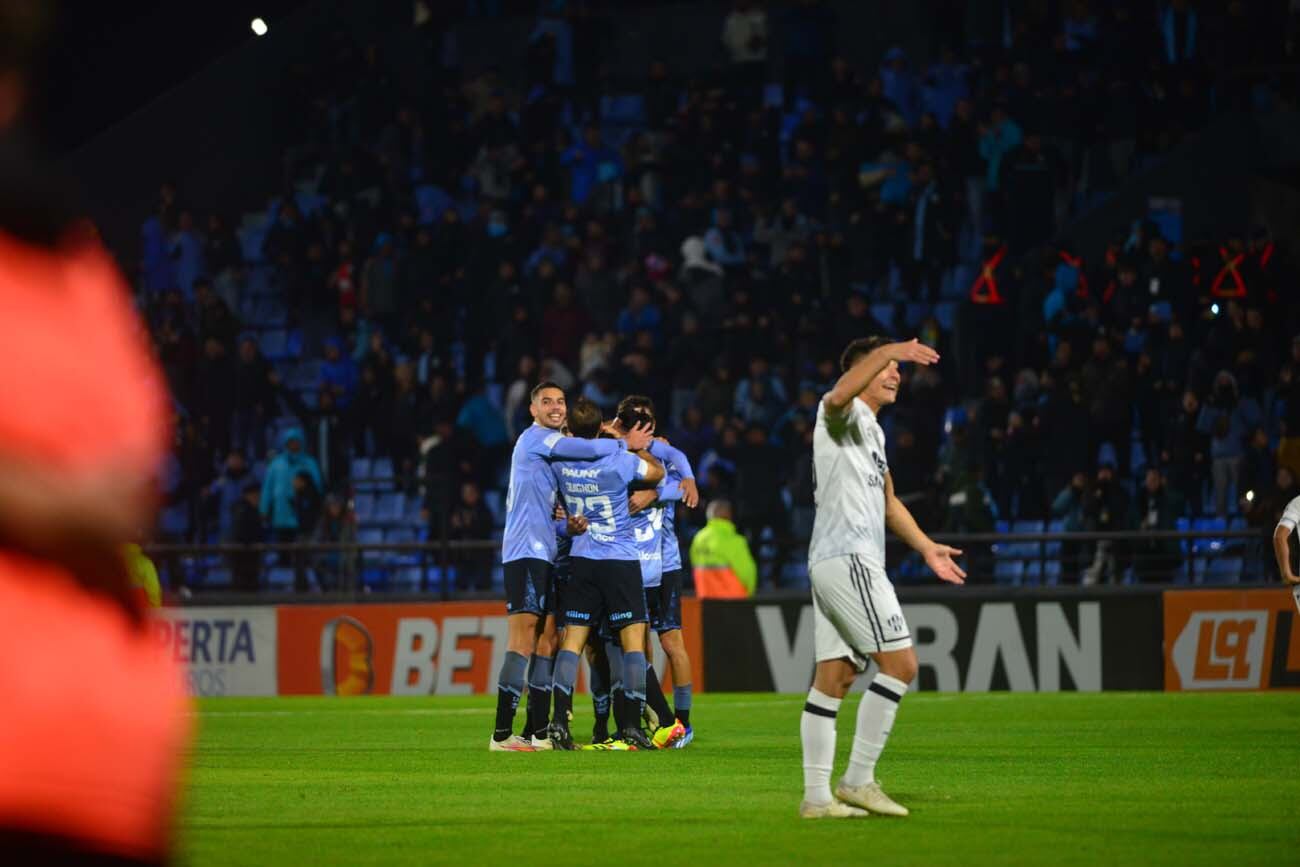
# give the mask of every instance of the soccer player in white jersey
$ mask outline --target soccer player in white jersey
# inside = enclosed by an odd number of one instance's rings
[[[1300,610],[1300,578],[1295,569],[1290,544],[1290,537],[1300,523],[1300,496],[1290,501],[1285,508],[1273,535],[1273,542],[1275,557],[1281,576],[1292,592],[1298,610]]]
[[[851,342],[841,357],[842,376],[820,402],[814,432],[815,521],[808,555],[813,598],[816,669],[801,721],[805,792],[799,813],[805,818],[851,818],[877,814],[906,817],[908,811],[883,793],[873,774],[902,698],[917,673],[917,662],[912,640],[885,567],[885,526],[923,556],[930,569],[943,581],[961,585],[966,575],[952,559],[962,552],[933,542],[919,527],[907,508],[895,495],[886,460],[884,434],[876,418],[881,410],[895,401],[900,383],[899,363],[933,364],[940,356],[919,341],[893,343],[872,336]],[[849,767],[831,795],[830,780],[835,751],[837,710],[857,676],[866,669],[869,658],[880,668],[860,703]]]

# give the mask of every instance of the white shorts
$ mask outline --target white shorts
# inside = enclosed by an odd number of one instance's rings
[[[843,555],[811,564],[810,571],[814,609],[814,629],[816,661],[850,658],[860,672],[866,669],[870,654],[910,648],[913,643],[892,583],[881,569],[868,567],[860,555]]]

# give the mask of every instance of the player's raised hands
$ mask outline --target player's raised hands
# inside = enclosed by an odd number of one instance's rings
[[[629,514],[634,515],[650,507],[657,499],[657,491],[653,489],[645,489],[632,492],[629,496]]]
[[[930,365],[938,362],[940,356],[933,348],[921,343],[917,338],[911,340],[889,344],[887,348],[890,358],[899,363],[914,363],[924,365]]]
[[[925,555],[925,563],[939,579],[946,582],[956,584],[963,584],[967,573],[955,562],[954,558],[963,555],[961,550],[937,543]]]

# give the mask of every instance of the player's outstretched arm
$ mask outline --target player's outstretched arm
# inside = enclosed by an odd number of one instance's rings
[[[681,451],[670,444],[666,439],[660,437],[653,440],[647,449],[665,464],[671,464],[682,479],[694,479],[694,472],[686,455]]]
[[[1276,528],[1273,535],[1273,548],[1280,575],[1283,581],[1290,585],[1300,584],[1300,578],[1292,573],[1290,560],[1289,539],[1292,531],[1291,527],[1280,523]]]
[[[895,496],[891,474],[885,473],[885,489],[886,505],[885,514],[887,527],[910,547],[922,555],[927,565],[941,581],[963,585],[966,574],[953,558],[961,555],[963,551],[933,542],[921,529],[904,503]]]
[[[858,394],[863,391],[890,362],[906,363],[910,362],[925,365],[933,364],[939,360],[939,355],[934,349],[914,339],[910,341],[887,344],[876,349],[863,357],[839,378],[831,390],[822,399],[828,413],[842,414]]]
[[[562,437],[554,443],[548,457],[553,460],[593,461],[617,453],[624,450],[624,446],[619,440],[603,439],[586,439],[575,437]]]

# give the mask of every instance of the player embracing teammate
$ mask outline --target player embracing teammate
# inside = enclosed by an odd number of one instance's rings
[[[557,527],[553,516],[558,485],[550,463],[561,460],[589,465],[647,447],[651,438],[648,430],[630,430],[622,440],[566,437],[562,431],[567,418],[567,404],[563,390],[553,382],[541,382],[531,393],[530,412],[535,422],[520,435],[512,452],[502,554],[508,618],[508,646],[498,678],[498,700],[494,731],[488,747],[493,751],[527,752],[550,746],[513,734],[513,721],[532,655],[535,679],[540,676],[538,668],[550,669],[554,645],[542,633],[548,610],[548,599],[553,590],[553,569],[557,551]],[[580,521],[566,522],[566,531],[577,532],[587,529]]]
[[[675,506],[679,501],[691,509],[698,505],[698,494],[693,471],[686,456],[660,437],[650,447],[651,452],[665,464],[665,478],[654,488],[634,491],[629,497],[635,539],[639,554],[650,629],[656,633],[669,662],[674,686],[673,707],[668,705],[652,665],[648,667],[647,697],[651,727],[656,730],[652,739],[657,749],[684,747],[693,740],[694,732],[690,724],[691,684],[690,662],[681,633],[681,593],[684,573],[675,528]],[[654,404],[648,397],[633,394],[618,404],[617,429],[656,428]],[[648,644],[645,651],[648,660],[651,653]]]
[[[535,423],[518,438],[512,457],[503,553],[510,641],[499,677],[497,717],[490,750],[520,752],[574,747],[568,728],[580,654],[592,637],[593,685],[597,714],[593,745],[606,749],[645,749],[679,747],[690,742],[690,664],[680,632],[681,557],[672,530],[672,504],[679,501],[694,507],[699,496],[686,455],[661,440],[651,441],[655,415],[649,398],[629,397],[620,408],[623,422],[604,423],[597,406],[579,398],[570,412],[561,389],[550,382],[535,387],[529,407]],[[656,630],[673,668],[675,713],[668,705],[648,656],[647,625]],[[529,688],[528,717],[523,736],[513,735],[513,718],[526,681]],[[607,722],[612,708],[618,737],[608,737]],[[650,736],[639,727],[642,718],[652,722]],[[552,697],[555,705],[554,722],[548,722]]]

